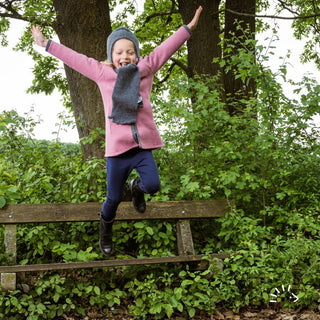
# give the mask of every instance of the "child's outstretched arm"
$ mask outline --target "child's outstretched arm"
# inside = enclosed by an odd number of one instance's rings
[[[46,48],[47,52],[54,56],[73,69],[77,71],[93,81],[97,81],[101,74],[101,64],[97,60],[90,58],[71,49],[65,46],[48,39],[43,35],[39,27],[32,26],[31,31],[32,36],[34,39],[34,44],[38,45],[42,47]]]
[[[34,39],[34,43],[42,47],[46,47],[48,42],[48,39],[45,38],[40,30],[40,28],[38,27],[32,26],[31,31],[32,36]]]
[[[194,17],[193,18],[189,24],[187,25],[188,27],[191,31],[195,29],[198,23],[198,21],[200,17],[200,15],[202,11],[202,6],[199,6],[195,13]]]

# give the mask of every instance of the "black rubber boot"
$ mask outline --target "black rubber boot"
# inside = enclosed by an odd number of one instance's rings
[[[105,221],[101,215],[100,218],[100,225],[99,242],[99,246],[100,250],[105,256],[109,256],[111,255],[113,250],[112,235],[112,228],[114,220],[110,222]]]
[[[140,213],[144,213],[146,209],[146,203],[144,197],[144,192],[140,189],[139,184],[140,180],[141,179],[137,178],[129,181],[129,187],[131,192],[133,205],[134,205],[135,210]]]

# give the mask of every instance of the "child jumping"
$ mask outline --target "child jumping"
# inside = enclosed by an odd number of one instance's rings
[[[107,63],[98,61],[76,52],[67,47],[45,38],[38,27],[33,26],[31,31],[35,44],[45,48],[51,54],[62,61],[67,65],[97,83],[101,93],[104,105],[105,117],[106,149],[105,153],[107,174],[107,197],[103,204],[100,219],[99,247],[104,256],[110,256],[113,250],[112,235],[112,228],[118,206],[122,200],[125,183],[134,168],[140,177],[130,180],[129,185],[132,195],[133,205],[138,212],[144,213],[146,209],[144,194],[153,194],[160,190],[160,182],[158,170],[151,150],[163,147],[161,138],[154,121],[150,100],[153,78],[155,74],[163,65],[184,43],[190,37],[191,33],[196,27],[202,10],[200,6],[189,24],[181,27],[170,37],[157,47],[146,57],[140,57],[139,42],[136,36],[127,28],[120,27],[113,31],[107,39]]]

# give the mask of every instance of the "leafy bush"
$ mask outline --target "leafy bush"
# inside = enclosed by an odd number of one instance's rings
[[[3,206],[7,203],[13,202],[28,203],[80,202],[91,201],[99,201],[105,197],[105,167],[104,160],[91,159],[88,163],[83,161],[79,145],[44,141],[39,141],[32,138],[32,132],[36,122],[30,119],[21,117],[14,111],[8,112],[4,112],[1,116],[3,123],[2,130],[3,132],[0,139],[0,173],[5,178],[1,181],[0,190],[0,202]],[[90,181],[95,181],[95,184],[90,185]]]
[[[97,270],[45,273],[35,278],[29,274],[30,293],[19,291],[0,293],[0,316],[10,319],[52,319],[68,314],[83,316],[91,312],[104,315],[112,313],[113,308],[124,304],[135,318],[162,319],[179,313],[189,318],[200,312],[212,313],[218,305],[236,310],[251,305],[264,307],[269,305],[276,288],[290,287],[298,298],[296,302],[282,292],[276,299],[287,307],[300,307],[319,308],[320,296],[318,285],[320,236],[319,213],[319,130],[312,119],[319,114],[319,85],[308,77],[296,84],[295,97],[290,99],[284,95],[275,75],[263,66],[261,59],[265,59],[260,47],[256,47],[256,52],[241,49],[237,54],[226,52],[220,67],[234,71],[245,87],[254,79],[257,94],[240,95],[233,106],[234,114],[229,114],[227,106],[232,100],[224,99],[217,78],[203,77],[193,80],[181,77],[179,83],[174,80],[167,82],[168,95],[164,99],[157,95],[155,115],[162,129],[166,148],[154,152],[162,180],[162,190],[149,200],[200,200],[227,198],[235,201],[237,207],[226,216],[215,221],[192,221],[196,253],[230,252],[230,257],[224,260],[224,269],[219,271],[212,261],[206,271],[195,271],[184,265],[115,268],[111,270]],[[105,160],[92,159],[83,163],[79,146],[35,140],[31,137],[35,121],[21,117],[14,112],[0,114],[0,208],[10,203],[80,202],[103,201],[105,194]],[[55,261],[85,261],[102,258],[98,248],[98,223],[45,224],[18,226],[18,263],[41,263]],[[172,255],[176,253],[175,228],[170,222],[150,222],[116,223],[114,236],[117,257],[130,255],[136,257]],[[286,67],[280,69],[280,74],[286,81]],[[1,264],[7,262],[8,256],[0,255]]]

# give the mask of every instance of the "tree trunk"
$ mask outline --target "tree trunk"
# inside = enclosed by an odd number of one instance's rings
[[[188,55],[188,76],[192,78],[196,74],[205,74],[216,75],[219,70],[219,63],[213,63],[213,58],[221,56],[220,40],[219,36],[220,32],[219,17],[218,13],[220,0],[209,0],[203,1],[197,0],[193,1],[187,0],[179,0],[178,2],[181,15],[184,23],[186,24],[191,21],[197,8],[201,5],[203,9],[197,28],[194,31],[191,38],[187,41]]]
[[[197,27],[192,33],[192,35],[187,42],[188,54],[188,70],[187,74],[189,78],[194,78],[195,75],[202,76],[209,75],[214,76],[218,74],[220,67],[218,62],[213,62],[214,58],[220,58],[221,54],[220,37],[219,6],[221,0],[211,0],[203,1],[197,0],[193,1],[187,0],[179,0],[179,10],[184,23],[187,24],[191,21],[197,8],[201,5],[203,8]],[[194,145],[194,154],[198,154],[199,148],[207,148],[209,133],[213,129],[207,126],[203,126],[199,135],[199,140]],[[197,112],[194,108],[196,100],[196,93],[194,93],[194,98],[190,99],[192,100],[193,112]]]
[[[101,61],[106,60],[106,40],[107,36],[111,31],[111,25],[108,1],[102,0],[83,1],[73,0],[52,0],[57,14],[57,20],[54,24],[54,28],[57,33],[61,43],[73,49],[78,52]],[[91,131],[100,128],[104,130],[105,124],[103,104],[98,86],[93,82],[65,65],[66,75],[70,91],[74,114],[80,138],[87,137]],[[100,158],[104,157],[104,149],[101,144],[104,140],[104,136],[100,135],[90,144],[82,144],[84,158],[96,157]]]
[[[232,43],[234,46],[235,50],[232,54],[237,54],[237,48],[243,48],[243,41],[239,42],[235,42],[233,37],[240,38],[244,35],[243,31],[249,29],[251,38],[255,39],[255,19],[254,15],[256,10],[256,0],[248,0],[244,1],[240,0],[227,0],[226,3],[225,26],[225,39]],[[253,80],[250,80],[249,84],[244,84],[240,78],[236,79],[233,70],[224,74],[224,85],[228,108],[231,115],[241,110],[241,105],[239,102],[241,98],[251,96],[255,94],[255,85]],[[233,12],[251,14],[247,16],[233,13]],[[242,28],[236,28],[239,24]]]

